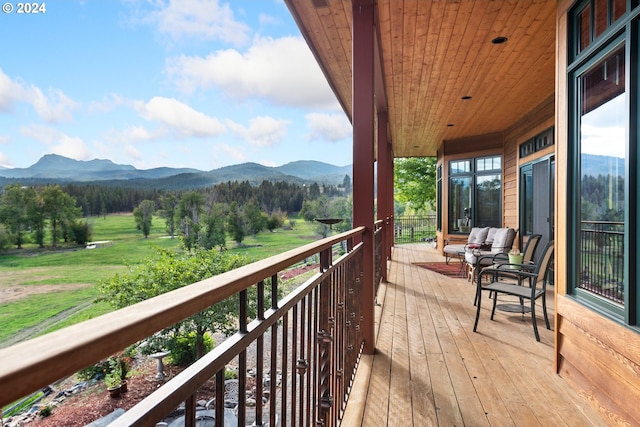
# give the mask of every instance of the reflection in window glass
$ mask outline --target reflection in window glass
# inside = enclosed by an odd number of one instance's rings
[[[501,175],[497,175],[483,175],[477,177],[476,188],[476,213],[475,226],[485,227],[489,226],[494,227],[501,227]]]
[[[624,46],[621,46],[593,66],[579,78],[581,101],[580,144],[579,148],[580,162],[580,232],[578,237],[580,282],[578,287],[617,303],[623,304],[625,286],[623,265],[624,253],[624,236],[627,231],[624,223],[625,185],[624,181],[626,157],[625,153],[627,124],[625,82]]]
[[[471,176],[467,177],[452,177],[450,181],[449,208],[449,227],[453,230],[460,230],[460,226],[467,226],[467,219],[470,215],[471,203]]]
[[[469,230],[460,227],[480,227],[493,226],[500,227],[502,222],[502,187],[502,156],[489,156],[474,159],[460,160],[454,160],[449,162],[449,226],[449,232],[466,232]]]
[[[613,22],[617,21],[620,18],[626,13],[626,0],[613,0],[612,11],[613,18]]]
[[[527,236],[533,234],[533,177],[532,166],[530,165],[522,169],[521,180],[521,187],[522,185],[521,196],[523,199],[523,210],[522,214],[523,222],[523,229],[520,234]]]
[[[470,171],[470,163],[472,163],[468,160],[463,160],[461,161],[454,161],[450,162],[450,174],[467,173],[471,172]]]
[[[588,4],[578,15],[578,31],[579,41],[578,52],[580,52],[589,46],[591,38],[590,35],[590,22],[591,8]]]
[[[500,170],[501,168],[501,157],[488,157],[482,158],[476,160],[477,165],[475,169],[479,172],[485,171]]]
[[[608,0],[595,0],[595,14],[594,18],[595,22],[595,37],[597,37],[603,33],[607,29],[608,25],[607,8],[608,10]]]

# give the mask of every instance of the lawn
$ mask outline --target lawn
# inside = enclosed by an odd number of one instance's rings
[[[38,250],[35,245],[28,244],[21,250],[12,250],[0,257],[0,274],[3,279],[0,288],[0,322],[3,326],[0,336],[0,348],[23,340],[101,315],[112,309],[107,303],[93,303],[99,295],[96,286],[100,281],[154,256],[158,247],[180,250],[180,240],[167,238],[162,219],[155,217],[150,236],[146,240],[136,228],[132,214],[123,214],[90,218],[93,240],[101,242],[94,249],[68,248]],[[272,233],[266,231],[246,238],[242,246],[238,247],[235,242],[228,240],[227,245],[230,251],[242,253],[254,260],[262,259],[317,240],[311,224],[298,219],[293,229],[279,229]]]

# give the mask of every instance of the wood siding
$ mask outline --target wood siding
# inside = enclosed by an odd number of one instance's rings
[[[567,91],[567,12],[573,1],[563,0],[558,3],[557,40],[556,107],[556,225],[558,232],[556,236],[555,280],[556,286],[556,360],[558,373],[593,405],[611,425],[640,425],[640,335],[635,331],[611,320],[580,304],[567,295],[568,268],[567,264],[568,244],[566,237],[567,223],[567,211],[566,202],[569,195],[567,191],[568,177],[568,103],[566,97]]]
[[[533,106],[527,114],[503,132],[455,140],[445,141],[440,151],[444,153],[442,157],[443,171],[443,188],[442,207],[443,219],[442,224],[443,230],[438,235],[438,248],[442,249],[447,238],[450,242],[466,241],[466,235],[448,233],[448,163],[452,160],[471,158],[499,154],[503,156],[503,213],[502,224],[506,227],[519,228],[518,205],[518,186],[519,168],[521,164],[518,153],[520,144],[554,125],[555,99],[552,94],[539,105]],[[550,147],[532,156],[528,156],[522,164],[553,153],[554,147]]]
[[[551,95],[511,127],[505,131],[504,157],[503,208],[503,223],[514,228],[519,228],[519,171],[521,166],[525,164],[550,154],[555,150],[554,146],[549,147],[523,159],[519,159],[519,145],[553,126],[555,114],[555,96]]]

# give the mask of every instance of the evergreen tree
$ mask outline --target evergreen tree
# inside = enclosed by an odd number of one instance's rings
[[[227,220],[227,228],[232,237],[237,244],[240,245],[244,239],[245,235],[245,229],[243,221],[238,205],[235,201],[230,204]]]
[[[198,192],[193,191],[182,194],[176,213],[181,232],[184,247],[189,250],[195,247],[199,239],[199,235],[201,226],[200,221],[200,217],[204,209],[204,198],[202,194]]]
[[[226,246],[225,217],[226,219],[225,205],[217,202],[206,216],[205,223],[205,230],[201,239],[201,246],[205,249],[212,249],[217,246],[222,251]]]
[[[57,248],[57,243],[61,229],[68,223],[75,220],[81,216],[80,208],[76,207],[76,200],[61,189],[59,185],[52,185],[43,188],[42,193],[43,207],[49,221],[52,237],[52,246]]]
[[[15,238],[15,243],[18,249],[21,249],[24,242],[23,237],[24,230],[28,229],[29,223],[29,208],[35,200],[35,192],[33,188],[23,188],[19,183],[7,185],[4,189],[0,204],[0,220],[8,228]]]
[[[169,193],[161,197],[160,202],[161,209],[159,213],[162,218],[165,219],[166,229],[167,232],[172,239],[174,238],[176,229],[176,223],[175,218],[178,205],[178,196],[174,193]]]
[[[155,203],[150,200],[143,200],[138,207],[134,208],[133,215],[138,229],[142,231],[144,238],[148,238],[151,230],[153,215],[155,212]]]

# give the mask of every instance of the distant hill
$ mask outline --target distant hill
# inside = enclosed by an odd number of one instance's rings
[[[605,176],[610,174],[624,177],[625,171],[624,159],[617,157],[588,154],[583,154],[582,169],[581,174],[596,177],[599,175]]]
[[[47,183],[92,183],[104,185],[167,189],[185,189],[205,187],[228,181],[248,181],[255,186],[264,181],[283,181],[302,185],[313,183],[338,185],[342,183],[345,175],[351,175],[351,166],[336,166],[316,161],[295,161],[279,167],[269,167],[255,163],[244,163],[207,171],[189,168],[177,168],[163,167],[144,170],[140,170],[130,165],[115,164],[111,160],[99,159],[80,161],[53,154],[49,154],[44,156],[33,165],[26,168],[0,168],[0,186],[19,181],[26,185],[35,185]]]

